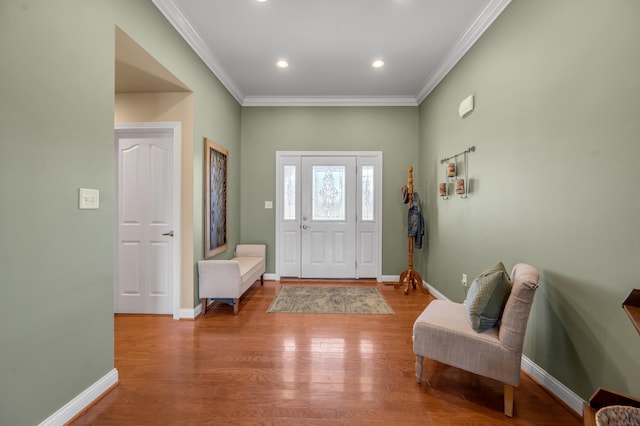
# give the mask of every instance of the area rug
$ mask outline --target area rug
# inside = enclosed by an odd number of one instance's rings
[[[337,287],[283,286],[266,312],[297,313],[327,313],[350,314],[395,314],[377,288],[365,287]]]

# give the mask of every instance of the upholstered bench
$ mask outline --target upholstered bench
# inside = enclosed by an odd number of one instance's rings
[[[234,258],[227,260],[204,260],[198,261],[199,297],[202,302],[202,316],[206,311],[208,299],[212,299],[232,305],[234,309],[234,314],[238,314],[240,297],[259,279],[262,286],[266,262],[266,245],[260,244],[237,244]]]

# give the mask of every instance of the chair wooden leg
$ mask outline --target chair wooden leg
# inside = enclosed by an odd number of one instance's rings
[[[201,314],[203,317],[205,313],[207,308],[207,303],[208,299],[207,298],[203,298],[201,299],[202,303],[202,310]]]
[[[416,381],[419,385],[421,383],[421,379],[423,367],[423,356],[416,355],[416,362],[415,366],[416,370]]]
[[[514,388],[512,385],[504,384],[504,414],[509,417],[513,417],[514,394]]]
[[[234,298],[233,301],[234,315],[236,315],[238,314],[239,306],[239,298]]]

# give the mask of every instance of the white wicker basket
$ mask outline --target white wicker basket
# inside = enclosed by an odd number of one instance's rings
[[[601,408],[596,413],[595,419],[598,426],[640,426],[640,408],[631,407],[631,406],[614,405]]]

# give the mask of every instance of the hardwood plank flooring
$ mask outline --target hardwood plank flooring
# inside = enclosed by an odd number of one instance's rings
[[[426,359],[422,385],[416,384],[411,339],[413,322],[430,301],[430,296],[411,290],[408,295],[390,285],[368,281],[311,281],[313,285],[353,285],[378,287],[394,310],[394,315],[298,314],[266,313],[281,285],[309,285],[307,281],[288,280],[280,282],[266,281],[263,288],[257,283],[241,300],[239,314],[234,316],[232,307],[217,303],[195,321],[175,321],[168,316],[116,315],[115,320],[115,366],[119,373],[120,384],[71,422],[78,425],[330,425],[581,425],[580,419],[524,374],[515,394],[514,418],[505,417],[502,410],[502,384]]]

